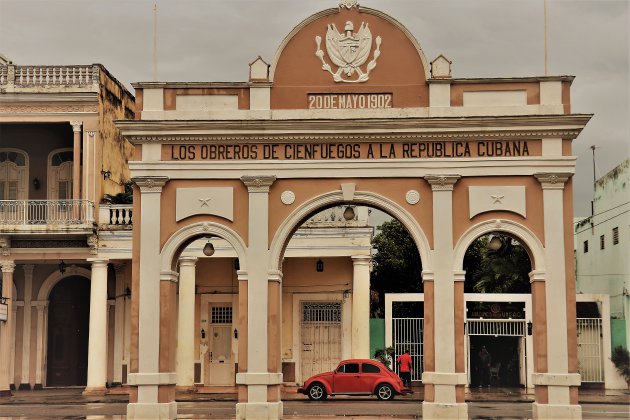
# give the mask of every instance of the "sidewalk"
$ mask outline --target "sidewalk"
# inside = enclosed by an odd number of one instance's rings
[[[64,404],[73,405],[91,403],[128,403],[128,398],[125,388],[112,388],[107,395],[99,396],[86,396],[82,395],[83,388],[48,388],[43,390],[33,391],[14,391],[11,397],[0,398],[0,405],[25,404]],[[521,388],[470,388],[466,394],[466,402],[513,402],[532,403],[534,399],[534,393]],[[579,404],[619,404],[630,405],[630,390],[604,390],[580,389],[579,396]],[[222,387],[218,388],[201,388],[198,393],[178,392],[175,400],[182,402],[189,402],[236,401],[236,387]],[[283,401],[305,400],[307,397],[296,392],[297,387],[283,387],[282,394]],[[396,400],[409,400],[421,402],[424,396],[424,390],[422,386],[414,386],[414,395],[396,396]],[[343,399],[349,397],[339,396],[334,399]]]

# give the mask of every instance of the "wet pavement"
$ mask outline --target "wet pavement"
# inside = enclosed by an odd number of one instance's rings
[[[60,388],[34,391],[14,391],[12,396],[0,398],[0,419],[47,419],[54,418],[77,419],[124,419],[128,400],[125,388],[113,388],[106,396],[82,396],[83,388]],[[317,408],[317,403],[309,402],[305,396],[297,393],[293,387],[285,387],[282,395],[285,406],[285,419],[314,418],[321,420],[342,418],[346,420],[354,418],[362,420],[373,419],[414,419],[421,418],[419,403],[423,398],[423,387],[414,387],[415,393],[408,396],[398,396],[394,402],[378,402],[373,398],[335,397]],[[471,418],[496,418],[511,419],[531,417],[531,406],[526,404],[534,401],[534,394],[518,388],[470,388],[466,395],[466,401],[470,403]],[[181,392],[177,394],[179,419],[228,419],[234,417],[236,396],[232,388],[204,389],[202,393],[189,393]],[[584,418],[630,418],[630,392],[626,390],[604,390],[582,389],[578,398],[586,412],[594,413]],[[380,410],[392,414],[384,415],[372,415],[372,411]],[[608,409],[612,416],[597,415],[600,406],[603,414]],[[384,409],[384,404],[393,404],[390,412]],[[494,409],[498,416],[484,414]],[[517,414],[505,416],[509,411]],[[334,413],[335,405],[339,411]]]

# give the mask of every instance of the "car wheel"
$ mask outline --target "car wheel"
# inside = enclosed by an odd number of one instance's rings
[[[310,400],[314,400],[316,401],[323,400],[327,398],[327,393],[325,388],[322,384],[318,383],[313,383],[315,384],[310,385],[307,393]]]
[[[379,400],[390,400],[394,398],[394,391],[392,387],[390,385],[386,384],[382,384],[377,387],[376,395]]]

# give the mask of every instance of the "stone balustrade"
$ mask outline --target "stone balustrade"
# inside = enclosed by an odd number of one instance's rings
[[[98,65],[70,65],[66,66],[52,65],[36,65],[30,66],[9,65],[5,66],[0,66],[0,85],[9,90],[13,88],[61,87],[90,87],[99,83],[99,72],[100,70]]]

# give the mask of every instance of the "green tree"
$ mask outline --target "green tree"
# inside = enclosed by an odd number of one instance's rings
[[[384,223],[377,228],[378,232],[373,239],[372,246],[376,251],[373,260],[373,270],[371,274],[371,317],[384,317],[384,294],[393,292],[400,293],[422,292],[422,282],[421,277],[422,265],[417,247],[406,228],[396,219]]]
[[[529,293],[531,289],[529,279],[529,273],[531,269],[531,262],[525,249],[516,241],[508,235],[492,234],[500,240],[500,247],[494,250],[489,247],[490,236],[484,236],[478,239],[470,246],[465,255],[463,265],[466,272],[465,292],[484,293]]]

